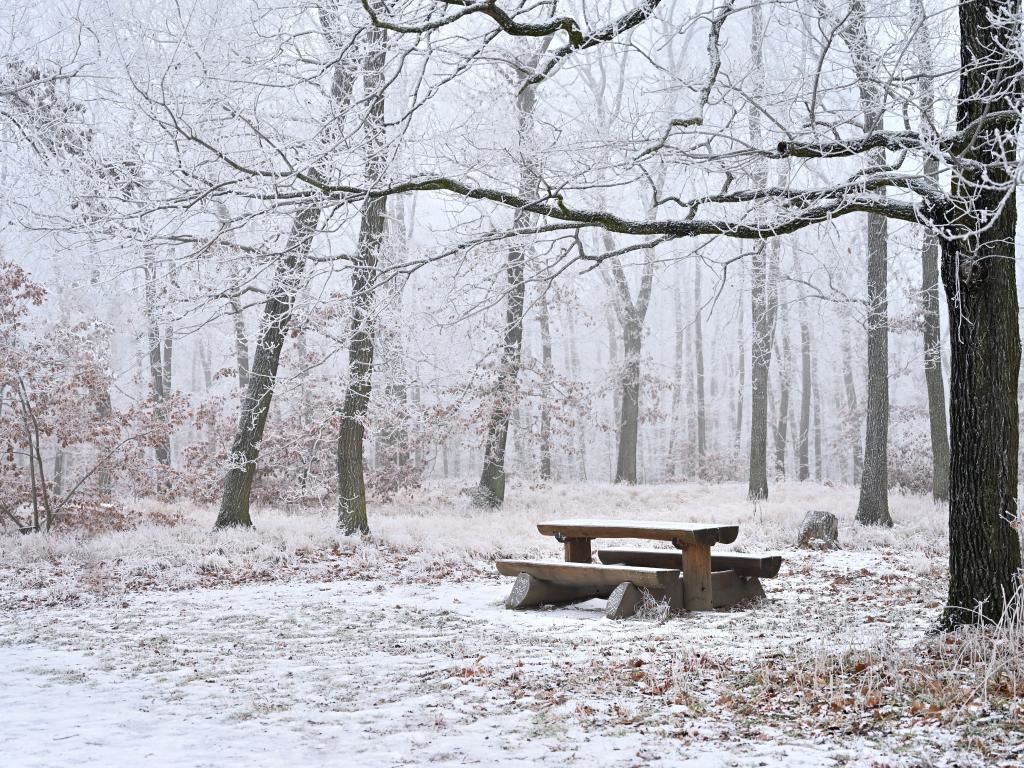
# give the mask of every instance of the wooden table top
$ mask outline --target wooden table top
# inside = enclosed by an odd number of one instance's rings
[[[735,541],[738,535],[739,526],[681,522],[608,519],[568,519],[542,522],[537,527],[541,534],[567,538],[629,538],[672,541],[682,544],[698,544],[709,546],[719,543],[729,544]]]

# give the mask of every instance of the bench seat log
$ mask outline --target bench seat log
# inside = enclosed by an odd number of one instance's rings
[[[584,601],[596,598],[607,599],[614,588],[609,586],[567,585],[541,580],[527,573],[519,573],[505,604],[506,608],[516,610],[536,607],[542,605],[561,605]]]
[[[651,589],[670,589],[680,576],[680,569],[667,569],[549,561],[499,560],[496,564],[498,572],[506,576],[517,576],[521,573],[526,573],[540,580],[566,585],[614,588],[624,582],[633,582],[636,586]]]
[[[711,571],[721,571],[734,570],[739,576],[761,578],[776,578],[781,566],[782,557],[735,553],[719,554],[711,553]],[[598,550],[598,558],[603,564],[633,566],[655,568],[673,568],[679,566],[680,558],[678,551],[665,549],[615,548]]]
[[[734,542],[738,536],[739,526],[692,523],[676,523],[660,521],[622,521],[611,519],[572,519],[568,520],[541,522],[537,527],[541,534],[554,536],[559,539],[578,538],[629,538],[670,541],[681,547],[687,545],[711,546],[720,543],[728,544]]]

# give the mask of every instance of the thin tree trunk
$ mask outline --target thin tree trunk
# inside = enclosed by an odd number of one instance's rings
[[[248,386],[249,362],[248,337],[241,299],[241,288],[238,284],[238,277],[236,265],[232,262],[229,269],[233,286],[227,296],[232,319],[233,333],[235,348],[236,368],[240,391],[245,392]],[[230,233],[231,218],[227,207],[223,202],[219,202],[215,205],[227,246],[232,250],[236,250],[235,245]]]
[[[147,250],[144,269],[145,283],[144,290],[148,337],[148,351],[150,378],[150,389],[161,421],[166,421],[164,410],[164,402],[169,394],[165,374],[169,366],[163,360],[164,343],[162,343],[157,304],[157,278],[156,263],[151,251]],[[169,432],[158,436],[154,446],[154,450],[158,463],[166,467],[170,465],[170,443]]]
[[[744,330],[745,313],[744,308],[745,304],[742,298],[743,284],[741,280],[741,299],[739,303],[739,316],[737,326],[738,347],[737,362],[737,372],[738,384],[736,392],[734,442],[737,452],[740,448],[742,440],[743,417],[746,381],[745,349],[746,341]]]
[[[293,222],[285,253],[280,259],[264,308],[260,332],[253,358],[247,389],[243,397],[238,427],[231,448],[232,466],[226,477],[216,527],[251,526],[250,495],[260,449],[274,391],[279,361],[308,253],[320,215],[319,207],[310,207],[299,212]]]
[[[810,331],[805,318],[800,318],[802,376],[801,383],[800,426],[798,436],[798,479],[802,481],[810,479],[809,442],[811,403],[811,350]]]
[[[922,328],[924,355],[924,369],[929,408],[929,419],[932,455],[932,493],[935,501],[947,501],[949,494],[949,463],[950,459],[945,394],[942,370],[942,355],[940,325],[939,275],[939,245],[937,236],[929,227],[922,228]],[[921,71],[929,75],[933,68],[931,47],[933,43],[922,1],[918,0],[916,6],[920,27],[916,48]],[[934,93],[932,81],[928,76],[920,80],[921,136],[934,141]],[[924,162],[924,175],[939,186],[939,161],[934,155],[929,155]]]
[[[849,416],[848,435],[852,449],[853,467],[853,482],[859,485],[862,472],[861,436],[860,427],[859,408],[852,363],[852,350],[848,334],[844,328],[843,337],[843,377],[846,406]]]
[[[701,296],[702,282],[702,274],[698,262],[694,264],[694,294],[695,316],[693,328],[695,381],[696,397],[697,447],[696,460],[696,472],[700,473],[703,466],[706,448],[705,383],[702,320],[702,300]]]
[[[637,453],[639,418],[640,372],[640,360],[642,349],[642,330],[632,318],[628,318],[623,325],[623,340],[624,362],[622,375],[621,392],[620,421],[615,482],[621,482],[635,484],[637,480]]]
[[[373,320],[374,293],[379,271],[379,262],[386,231],[387,196],[369,198],[363,202],[356,256],[352,266],[351,317],[348,356],[348,380],[341,408],[336,457],[338,481],[338,526],[348,535],[369,533],[364,474],[364,422],[371,397],[375,331]],[[387,54],[387,30],[373,25],[367,32],[365,64],[363,74],[364,95],[368,102],[364,123],[366,151],[365,168],[367,184],[372,187],[382,182],[386,172],[385,127],[385,69]]]
[[[540,299],[540,309],[538,317],[541,339],[541,358],[543,374],[543,381],[542,385],[544,394],[540,407],[540,477],[547,482],[552,477],[551,440],[551,418],[550,405],[553,371],[553,361],[549,307],[546,293],[542,293]]]
[[[508,294],[504,338],[496,388],[496,399],[487,428],[484,450],[484,460],[478,488],[474,498],[478,505],[494,508],[500,507],[504,500],[506,481],[505,455],[511,414],[518,388],[518,378],[521,366],[525,285],[525,270],[526,252],[523,244],[515,243],[508,249],[505,269]],[[552,39],[549,35],[532,54],[522,70],[516,102],[517,121],[519,192],[527,197],[535,196],[539,182],[537,171],[529,162],[527,144],[532,139],[536,101],[536,84],[526,84],[526,73],[534,71],[540,58]],[[523,210],[516,210],[513,223],[514,230],[528,227],[533,220],[533,215]]]
[[[888,463],[887,459],[889,414],[887,277],[887,219],[883,216],[869,214],[868,219],[868,372],[864,457],[858,506],[856,517],[858,523],[887,526],[892,526],[888,505]]]
[[[791,343],[788,328],[782,319],[781,310],[777,321],[781,328],[781,356],[779,370],[779,406],[774,436],[775,440],[775,469],[777,477],[785,479],[786,470],[786,457],[788,434],[789,410],[791,383],[791,374],[793,367]],[[780,308],[784,303],[780,300]]]
[[[818,373],[818,358],[812,355],[811,366],[814,435],[814,478],[820,483],[823,479],[823,427],[822,400],[820,380]]]
[[[889,414],[888,368],[888,230],[886,217],[878,214],[867,214],[867,336],[868,358],[864,462],[856,518],[859,523],[888,526],[892,525],[888,504],[888,436]],[[877,63],[867,28],[867,11],[863,0],[851,0],[848,21],[840,31],[849,49],[858,78],[859,94],[864,121],[863,132],[870,135],[883,127],[884,94],[878,82]],[[876,150],[867,155],[867,164],[872,167],[885,166],[886,150]]]
[[[684,441],[683,431],[683,401],[684,397],[683,376],[683,359],[685,352],[684,318],[681,293],[677,278],[673,292],[675,333],[674,342],[673,380],[667,470],[668,477],[672,480],[680,479],[682,469],[681,456],[681,445]]]
[[[570,307],[566,314],[568,337],[567,341],[569,349],[569,369],[571,377],[575,380],[579,374],[580,367],[576,335],[575,313]],[[587,478],[586,464],[587,460],[587,439],[585,422],[580,420],[577,447],[578,471],[578,479],[585,482]]]

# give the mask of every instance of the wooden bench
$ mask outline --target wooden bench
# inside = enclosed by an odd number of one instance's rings
[[[737,553],[711,554],[711,565],[712,571],[734,570],[740,577],[773,578],[777,576],[782,562],[782,557]],[[675,567],[679,559],[678,553],[667,549],[613,548],[603,548],[598,551],[598,558],[602,563],[655,568]]]
[[[667,602],[671,610],[681,610],[683,606],[682,579],[679,569],[620,566],[553,561],[500,560],[496,562],[497,570],[503,575],[516,577],[516,581],[505,603],[506,607],[512,609],[524,609],[546,604],[563,604],[598,598],[608,598],[606,614],[610,619],[625,618],[634,614],[642,603],[644,591],[655,599]]]
[[[553,536],[564,545],[565,561],[588,563],[592,561],[591,541],[596,538],[633,538],[671,542],[680,552],[673,567],[679,566],[683,576],[683,601],[687,611],[711,610],[715,607],[712,593],[710,551],[712,546],[718,543],[732,543],[737,539],[739,529],[737,525],[724,525],[659,521],[596,519],[570,519],[540,523],[537,527],[540,533]]]
[[[713,608],[729,607],[744,600],[764,598],[765,593],[759,579],[776,577],[781,567],[782,557],[739,553],[726,553],[710,555],[712,584],[711,589]],[[602,563],[637,567],[658,568],[671,567],[678,559],[678,553],[664,549],[608,548],[599,550],[598,557]]]
[[[607,598],[609,618],[622,618],[634,614],[648,593],[657,600],[667,602],[671,610],[703,611],[727,607],[747,599],[765,597],[759,579],[777,576],[782,557],[736,554],[711,555],[711,547],[718,543],[732,543],[738,537],[738,526],[654,521],[586,520],[573,519],[540,523],[537,528],[542,534],[554,536],[563,546],[565,561],[502,560],[495,563],[501,575],[516,576],[516,582],[506,602],[507,608],[520,609],[546,604],[563,604],[595,598]],[[605,538],[634,538],[672,542],[676,550],[615,548],[598,550],[599,563],[593,563],[592,539]]]

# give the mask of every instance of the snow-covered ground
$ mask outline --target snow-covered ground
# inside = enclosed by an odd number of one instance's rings
[[[4,672],[0,701],[0,764],[24,766],[226,766],[568,765],[819,766],[1019,765],[1024,758],[1017,681],[1024,685],[1019,633],[1007,633],[987,643],[977,638],[927,639],[924,633],[937,616],[944,588],[943,512],[924,499],[893,497],[895,530],[860,532],[850,522],[856,491],[795,484],[777,489],[772,502],[752,511],[739,486],[676,486],[636,489],[599,486],[517,490],[502,514],[472,512],[456,494],[437,489],[373,511],[374,539],[356,542],[337,535],[329,517],[262,512],[255,532],[210,533],[211,510],[179,509],[179,524],[98,535],[0,536],[0,663]],[[770,600],[737,611],[676,616],[665,622],[605,620],[601,600],[555,611],[507,612],[501,605],[511,583],[491,572],[495,555],[554,554],[559,546],[532,528],[538,518],[567,514],[729,520],[742,523],[737,548],[781,551],[787,559],[778,578],[764,582]],[[844,550],[833,554],[791,549],[802,512],[813,507],[839,513]]]

